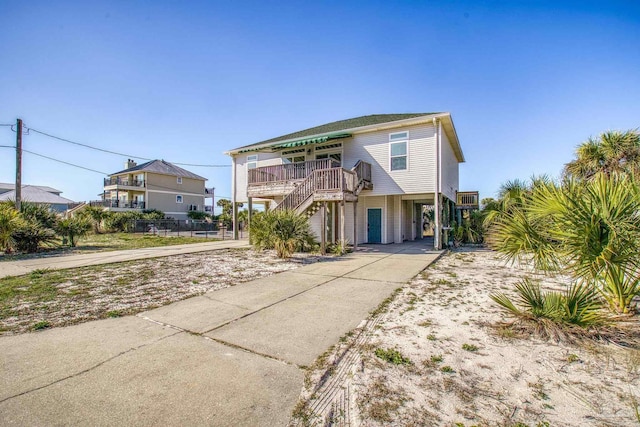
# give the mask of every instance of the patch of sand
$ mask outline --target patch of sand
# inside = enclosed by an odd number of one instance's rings
[[[280,272],[295,269],[302,265],[318,261],[324,257],[307,254],[296,254],[288,260],[277,259],[274,251],[257,251],[242,249],[229,249],[190,254],[63,270],[45,271],[41,274],[60,276],[60,280],[53,284],[55,291],[52,298],[18,296],[3,303],[0,312],[0,336],[28,332],[38,322],[47,322],[48,327],[64,326],[102,318],[132,314],[219,289]]]
[[[533,337],[516,337],[491,326],[505,320],[504,313],[488,296],[493,292],[503,292],[513,297],[514,283],[525,277],[540,281],[542,289],[561,289],[567,286],[568,277],[544,277],[526,266],[506,266],[493,251],[478,249],[459,249],[446,255],[400,290],[385,310],[377,313],[317,362],[307,379],[301,402],[307,402],[306,406],[298,406],[293,424],[323,425],[329,419],[335,425],[402,426],[640,426],[640,350],[593,342],[572,345],[540,340]],[[375,355],[377,349],[398,351],[410,364],[393,364]]]

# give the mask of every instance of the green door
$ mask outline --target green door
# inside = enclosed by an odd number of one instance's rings
[[[367,239],[368,243],[381,243],[381,230],[382,208],[375,208],[373,209],[368,209],[367,220]]]

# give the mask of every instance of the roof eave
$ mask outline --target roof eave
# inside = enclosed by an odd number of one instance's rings
[[[371,125],[357,127],[353,128],[343,129],[337,131],[320,133],[321,134],[310,135],[303,138],[293,138],[265,144],[257,146],[248,145],[224,152],[227,155],[232,156],[238,154],[243,150],[251,147],[253,151],[258,151],[278,145],[289,143],[297,140],[318,138],[337,133],[348,133],[355,134],[381,130],[409,125],[417,124],[428,121],[434,118],[445,117],[450,117],[449,113],[437,113],[405,119]]]

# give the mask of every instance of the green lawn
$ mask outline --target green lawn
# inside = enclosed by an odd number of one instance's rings
[[[28,259],[45,255],[76,254],[95,252],[154,247],[183,244],[202,243],[219,239],[196,237],[158,236],[146,234],[147,235],[128,233],[107,233],[103,234],[91,234],[79,240],[76,248],[64,247],[60,245],[55,247],[50,248],[34,254],[20,254],[0,256],[0,262],[5,261]]]

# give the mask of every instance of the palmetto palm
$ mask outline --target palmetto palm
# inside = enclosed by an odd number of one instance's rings
[[[611,131],[605,132],[595,139],[591,138],[577,147],[576,152],[576,159],[565,165],[565,176],[580,179],[590,180],[599,172],[609,176],[614,173],[623,173],[639,175],[640,169],[640,133],[636,130],[629,130],[624,132],[618,131]]]
[[[509,259],[516,260],[524,256],[532,256],[537,267],[545,269],[561,269],[570,274],[577,280],[590,284],[598,289],[614,311],[625,313],[630,311],[632,299],[640,293],[638,277],[640,266],[638,255],[640,248],[640,190],[637,184],[627,175],[596,173],[589,182],[579,182],[570,178],[561,185],[549,182],[535,186],[529,195],[518,208],[496,218],[489,230],[489,244]]]

